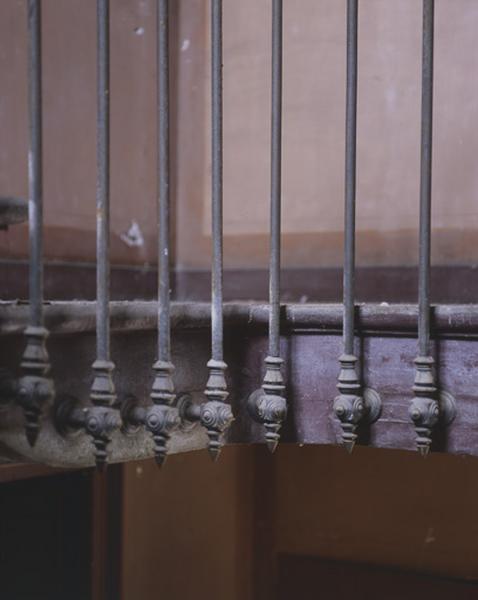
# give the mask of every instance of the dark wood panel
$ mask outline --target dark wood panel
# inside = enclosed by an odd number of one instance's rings
[[[428,598],[435,600],[475,600],[478,596],[478,584],[445,579],[391,569],[342,562],[328,561],[321,558],[289,555],[280,555],[278,559],[278,581],[276,595],[277,600],[317,600],[317,598],[330,598],[334,600],[390,600],[421,600]]]
[[[91,527],[90,490],[92,481],[88,472],[78,472],[1,484],[0,493],[0,576],[2,597],[11,600],[33,599],[38,600],[86,600],[90,597]]]

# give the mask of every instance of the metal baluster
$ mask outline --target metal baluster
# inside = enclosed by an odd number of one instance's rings
[[[97,0],[97,159],[97,188],[96,195],[97,211],[97,290],[96,333],[97,357],[93,365],[94,377],[90,393],[90,398],[93,405],[88,411],[88,417],[86,421],[86,430],[92,437],[95,448],[96,467],[101,471],[107,465],[107,446],[110,440],[110,434],[119,424],[119,418],[116,410],[112,409],[116,396],[112,376],[114,365],[110,357],[110,318],[109,309],[110,287],[109,233],[110,215],[110,91],[109,70],[110,66],[109,43],[109,0]]]
[[[102,472],[107,466],[107,448],[112,432],[121,426],[120,413],[113,406],[117,400],[112,377],[114,365],[110,357],[110,313],[109,309],[110,287],[109,233],[110,213],[110,159],[109,150],[110,136],[109,35],[109,0],[97,0],[97,186],[96,190],[97,274],[96,327],[96,359],[93,364],[94,377],[90,391],[91,406],[82,408],[78,400],[71,396],[59,398],[55,410],[55,424],[60,433],[66,434],[73,430],[82,429],[91,436],[95,449],[95,460],[97,469]]]
[[[158,359],[153,366],[155,376],[151,393],[152,405],[146,412],[146,426],[152,434],[155,444],[155,457],[159,466],[164,462],[167,451],[167,442],[171,433],[179,424],[178,410],[171,406],[176,398],[173,379],[174,366],[171,361],[170,302],[170,254],[169,249],[170,227],[170,166],[169,143],[169,29],[168,0],[158,0],[157,20],[158,88],[158,161],[159,195],[158,199],[159,213],[158,264]]]
[[[282,24],[283,14],[282,0],[272,0],[272,52],[271,113],[271,196],[270,213],[271,219],[270,256],[270,282],[269,287],[270,301],[269,324],[269,351],[265,361],[266,369],[262,387],[251,395],[248,400],[248,410],[251,417],[256,421],[264,425],[266,432],[266,442],[270,451],[274,453],[280,438],[279,431],[287,413],[287,403],[284,397],[285,387],[281,369],[283,361],[280,355],[280,253],[281,231],[281,163],[282,141],[282,40],[283,28]]]
[[[54,392],[53,382],[48,376],[50,369],[49,357],[46,347],[48,331],[44,326],[43,311],[43,202],[42,157],[42,83],[41,60],[41,0],[28,0],[29,65],[28,70],[29,94],[29,122],[30,144],[28,160],[29,186],[29,217],[30,263],[29,281],[30,297],[30,325],[25,329],[26,345],[20,364],[22,375],[18,383],[18,401],[23,408],[26,420],[26,435],[31,447],[35,444],[39,430],[39,420],[44,407],[53,400]]]
[[[345,204],[345,230],[343,284],[343,302],[344,306],[343,323],[343,354],[339,357],[340,368],[337,387],[340,393],[334,402],[334,411],[341,423],[343,444],[350,453],[353,449],[357,438],[356,430],[360,422],[366,419],[371,422],[377,419],[380,411],[380,399],[374,390],[362,390],[362,385],[357,370],[357,358],[354,351],[355,311],[355,216],[356,194],[356,150],[357,104],[358,42],[358,0],[347,0],[347,42],[346,111]]]
[[[167,443],[172,431],[180,425],[179,410],[172,406],[176,398],[173,379],[174,367],[171,360],[170,293],[170,189],[169,105],[169,0],[157,0],[157,50],[158,150],[158,207],[159,211],[158,236],[158,358],[153,367],[155,375],[151,393],[152,406],[147,407],[141,406],[136,396],[128,395],[122,403],[121,413],[126,432],[135,432],[138,427],[144,426],[151,432],[155,445],[155,456],[158,467],[164,463],[167,453]]]
[[[199,421],[206,428],[209,439],[208,449],[212,459],[217,460],[223,445],[222,436],[232,421],[233,417],[230,405],[226,402],[228,395],[225,373],[227,367],[223,355],[223,153],[223,117],[222,94],[222,0],[211,0],[211,38],[212,50],[211,54],[212,102],[212,241],[213,245],[212,270],[211,332],[212,340],[212,355],[207,364],[209,375],[205,391],[207,402],[199,406],[192,403],[184,403],[181,409],[181,416],[190,421]]]
[[[433,113],[433,57],[434,35],[434,0],[423,0],[422,67],[421,145],[420,194],[419,251],[418,345],[418,355],[415,360],[416,372],[413,390],[415,395],[410,408],[410,415],[415,425],[417,450],[423,455],[428,454],[432,441],[432,430],[438,422],[439,414],[439,406],[437,400],[437,391],[433,372],[434,360],[430,353],[430,261],[431,227],[432,145]]]

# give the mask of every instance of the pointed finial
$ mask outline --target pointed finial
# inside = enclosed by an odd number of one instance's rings
[[[162,466],[165,462],[168,449],[168,441],[172,432],[179,427],[180,423],[179,414],[177,408],[164,404],[154,404],[146,410],[145,427],[153,435],[155,459],[158,466]]]
[[[416,443],[417,449],[424,458],[429,453],[432,442],[432,432],[438,421],[439,417],[439,406],[436,399],[437,389],[435,385],[433,371],[434,359],[430,356],[420,356],[415,359],[416,372],[413,390],[415,395],[410,406],[409,415],[415,426],[416,436]]]
[[[201,405],[200,412],[200,422],[206,428],[209,439],[208,449],[211,457],[214,462],[218,460],[223,444],[223,435],[234,419],[230,405],[226,401],[229,395],[227,389],[225,374],[227,367],[226,363],[222,360],[210,359],[207,364],[209,371],[209,377],[206,386],[205,394],[208,400],[205,404]]]

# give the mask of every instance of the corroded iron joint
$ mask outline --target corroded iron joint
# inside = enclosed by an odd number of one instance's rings
[[[206,429],[209,439],[208,449],[213,461],[217,461],[223,445],[223,434],[229,427],[234,419],[230,405],[222,401],[214,400],[210,400],[200,406],[200,410],[199,421]]]
[[[349,394],[341,394],[334,400],[334,411],[341,424],[342,432],[342,441],[347,450],[351,452],[355,444],[357,437],[357,427],[363,418],[365,413],[365,405],[362,396],[356,396]]]
[[[106,468],[108,456],[107,447],[111,440],[111,433],[122,425],[117,410],[107,406],[93,406],[88,408],[85,414],[85,423],[84,428],[86,433],[91,436],[95,449],[95,460],[97,469],[102,472]]]
[[[356,431],[357,427],[364,417],[367,410],[362,394],[362,387],[358,378],[356,369],[357,357],[350,354],[342,354],[339,359],[341,367],[338,379],[337,387],[340,393],[334,402],[334,411],[341,424],[342,432],[342,441],[348,452],[352,451],[357,439],[357,435]]]
[[[415,396],[412,401],[409,412],[411,419],[415,425],[417,450],[425,457],[430,449],[432,441],[432,431],[438,422],[440,413],[439,409],[439,405],[436,398],[437,390],[434,380],[433,369],[434,361],[432,357],[428,356],[417,357],[414,362],[416,366],[416,374],[413,389]]]
[[[93,363],[92,367],[95,373],[94,379],[90,391],[90,397],[93,405],[110,406],[116,401],[116,395],[114,385],[112,379],[112,373],[114,369],[114,362],[107,360],[97,360]]]
[[[213,359],[210,359],[207,364],[209,371],[209,376],[206,387],[205,394],[208,400],[200,406],[199,420],[206,429],[209,439],[208,449],[211,457],[215,462],[218,458],[223,445],[223,435],[234,419],[230,405],[226,403],[228,396],[227,386],[225,378],[225,373],[227,366],[225,362]]]
[[[97,359],[92,366],[95,374],[90,393],[90,398],[93,406],[88,408],[86,421],[85,430],[92,438],[93,443],[95,447],[95,459],[98,470],[102,471],[106,468],[107,460],[107,447],[110,441],[110,435],[114,428],[120,428],[120,421],[118,411],[112,407],[116,400],[116,395],[112,375],[114,368],[114,363],[109,360],[105,360]]]
[[[180,397],[178,404],[180,419],[186,422],[194,423],[198,423],[206,428],[209,438],[209,444],[208,449],[213,460],[217,459],[222,446],[221,436],[230,425],[234,419],[230,405],[220,401],[209,401],[202,404],[195,403],[190,396],[186,394]]]
[[[46,347],[46,340],[48,336],[48,329],[38,326],[28,326],[25,331],[27,342],[22,358],[20,366],[23,374],[18,381],[17,390],[17,399],[24,412],[26,421],[26,435],[30,445],[34,447],[40,427],[40,418],[46,407],[53,402],[55,393],[53,381],[47,376],[50,370],[49,356]]]
[[[168,449],[167,444],[172,432],[179,427],[180,423],[179,414],[177,408],[164,404],[155,404],[146,409],[145,418],[145,427],[152,435],[155,446],[154,452],[156,461],[159,467],[163,464],[166,458]]]
[[[177,408],[172,406],[176,398],[173,379],[174,366],[170,361],[158,360],[153,366],[155,376],[150,396],[152,401],[153,405],[146,409],[145,418],[145,427],[152,435],[155,446],[155,458],[159,467],[165,462],[168,450],[167,444],[171,434],[180,424],[179,414]]]
[[[57,398],[54,413],[54,419],[55,425],[60,434],[64,436],[77,432],[81,430],[91,436],[95,449],[95,460],[98,470],[103,471],[107,463],[107,447],[109,443],[112,432],[121,427],[121,420],[117,410],[109,406],[103,406],[97,405],[85,407],[81,407],[80,402],[74,397],[68,395],[61,398]]]
[[[250,395],[247,405],[249,414],[253,420],[263,425],[266,431],[266,443],[270,451],[274,452],[280,440],[280,429],[287,416],[287,402],[284,396],[285,390],[284,382],[281,371],[281,367],[283,363],[283,359],[279,357],[268,356],[265,360],[266,367],[266,371],[263,382],[262,389],[257,390]]]
[[[155,374],[151,392],[151,399],[154,404],[161,404],[172,405],[176,397],[173,380],[174,366],[171,362],[158,360],[153,366]]]

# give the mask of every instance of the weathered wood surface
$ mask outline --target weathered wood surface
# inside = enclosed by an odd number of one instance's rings
[[[284,443],[315,444],[337,444],[339,428],[331,410],[336,391],[337,359],[341,351],[341,305],[286,305],[283,309],[283,352],[286,359],[287,394],[290,409],[284,433]],[[417,308],[412,305],[368,305],[358,307],[357,353],[361,358],[364,383],[379,392],[384,406],[380,419],[363,433],[361,442],[376,447],[414,449],[414,429],[407,415],[413,386]],[[449,305],[435,307],[433,311],[433,347],[440,387],[452,393],[457,403],[457,417],[445,431],[437,431],[434,450],[455,453],[478,454],[478,404],[475,393],[478,361],[478,305]],[[267,346],[267,306],[260,304],[228,304],[225,309],[225,342],[231,400],[236,418],[228,437],[230,443],[262,442],[262,430],[250,420],[244,405],[248,395],[260,385]],[[95,303],[65,303],[50,303],[46,307],[46,323],[52,333],[48,344],[58,396],[69,393],[87,403],[95,343]],[[149,398],[156,339],[156,305],[152,302],[122,302],[112,304],[112,355],[116,364],[115,381],[120,402],[128,394],[133,393],[146,403]],[[57,434],[48,413],[36,447],[31,451],[22,432],[23,417],[20,410],[6,402],[0,414],[0,439],[3,455],[19,460],[31,460],[57,466],[80,466],[92,464],[92,448],[89,440],[82,433],[65,439]],[[178,393],[192,393],[200,402],[207,377],[206,363],[209,355],[209,306],[205,304],[178,304],[173,305],[173,356],[176,367],[175,379]],[[0,307],[0,364],[16,373],[24,341],[21,334],[27,321],[28,308],[25,304],[3,303]],[[111,446],[111,461],[116,462],[152,456],[152,442],[147,434],[126,435],[117,431]],[[205,447],[207,439],[201,427],[186,427],[174,434],[171,440],[171,452],[181,452]]]

